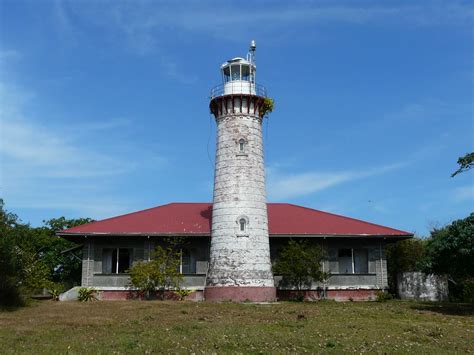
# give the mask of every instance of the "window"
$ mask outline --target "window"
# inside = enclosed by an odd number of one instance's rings
[[[227,68],[224,68],[223,72],[224,78],[224,82],[226,83],[230,81],[230,67],[225,67]]]
[[[180,272],[183,274],[195,274],[196,272],[196,266],[195,257],[194,253],[190,252],[192,251],[187,249],[182,249],[181,251],[181,255]]]
[[[339,273],[345,274],[349,274],[353,273],[352,268],[352,249],[339,249],[338,255],[339,267]]]
[[[357,274],[367,274],[368,272],[368,254],[367,249],[355,249],[353,250],[354,254],[354,273]]]
[[[246,225],[247,223],[245,219],[243,218],[242,217],[239,221],[240,232],[246,232]]]
[[[232,81],[236,81],[241,80],[241,66],[239,65],[232,65],[231,68],[231,75]]]
[[[242,65],[242,80],[249,81],[250,73],[250,67],[247,65]]]
[[[243,153],[245,150],[245,143],[246,143],[244,139],[242,137],[239,141],[239,152]]]
[[[111,274],[117,274],[124,273],[130,268],[131,260],[131,249],[123,248],[115,248],[113,249],[103,249],[102,258],[102,273]]]
[[[339,273],[344,274],[364,274],[368,273],[368,254],[367,249],[357,249],[348,248],[344,249],[339,249],[338,254]]]
[[[235,231],[237,237],[248,237],[249,221],[248,217],[244,215],[240,215],[236,220],[236,224]]]

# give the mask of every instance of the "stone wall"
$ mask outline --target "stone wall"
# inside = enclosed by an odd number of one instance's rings
[[[439,275],[427,274],[420,272],[405,272],[407,273],[402,273],[397,276],[397,290],[401,299],[411,299],[431,301],[446,301],[448,298],[448,280],[446,275],[440,276]]]

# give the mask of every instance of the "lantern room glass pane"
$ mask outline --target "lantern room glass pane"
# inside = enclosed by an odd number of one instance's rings
[[[224,79],[224,83],[226,83],[230,81],[230,67],[225,67],[223,70]]]
[[[241,72],[240,65],[232,65],[231,68],[231,79],[232,81],[241,80]]]
[[[242,65],[242,80],[249,81],[250,77],[250,67],[247,65]]]

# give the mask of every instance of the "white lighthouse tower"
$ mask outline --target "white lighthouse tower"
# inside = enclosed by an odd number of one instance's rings
[[[221,67],[221,71],[223,83],[211,91],[210,108],[215,117],[217,125],[217,138],[211,238],[210,263],[205,294],[206,300],[265,301],[274,300],[276,296],[270,258],[263,147],[262,136],[262,121],[265,109],[266,90],[263,86],[256,84],[255,41],[252,42],[246,59],[238,57],[227,61]]]

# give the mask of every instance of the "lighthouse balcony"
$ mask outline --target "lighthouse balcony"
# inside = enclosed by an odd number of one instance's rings
[[[212,89],[210,93],[210,101],[217,97],[225,96],[230,95],[252,95],[262,97],[267,97],[267,92],[266,88],[262,85],[254,83],[244,80],[234,80],[217,86]]]

